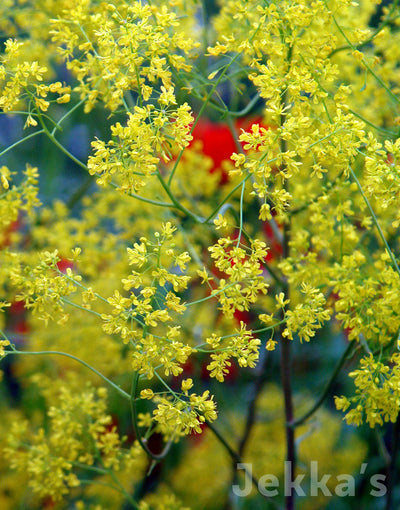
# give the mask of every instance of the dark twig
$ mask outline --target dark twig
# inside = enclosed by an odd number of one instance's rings
[[[246,421],[243,433],[241,438],[239,442],[238,450],[238,454],[242,456],[249,437],[252,429],[255,422],[256,412],[256,406],[258,398],[264,385],[266,381],[266,370],[268,359],[268,354],[269,353],[265,352],[264,357],[260,366],[259,371],[254,382],[254,385],[251,397],[248,405]]]
[[[347,348],[343,353],[336,366],[330,378],[327,382],[322,393],[310,410],[304,414],[304,415],[290,423],[289,424],[293,429],[301,425],[311,416],[316,412],[326,399],[330,393],[332,387],[335,382],[337,376],[345,363],[347,359],[351,357],[351,351],[354,347],[353,343],[349,341]]]
[[[392,431],[391,458],[391,459],[388,471],[387,482],[387,494],[385,510],[392,510],[393,506],[393,490],[396,484],[396,466],[397,458],[399,450],[400,442],[400,415],[399,415],[396,422],[393,426]]]
[[[255,488],[258,490],[259,486],[259,479],[255,478],[253,474],[247,470],[246,466],[245,466],[241,457],[229,444],[221,433],[211,424],[208,421],[207,424],[208,428],[210,429],[221,444],[226,450],[229,454],[234,462],[237,464],[241,464],[243,465],[242,469],[244,470],[246,474],[251,480]],[[275,501],[267,496],[263,495],[271,503],[274,508],[279,509],[279,507]]]
[[[287,483],[291,484],[295,477],[296,464],[295,431],[290,425],[294,417],[293,391],[292,388],[292,350],[291,341],[284,334],[286,326],[282,324],[279,331],[280,337],[280,357],[281,381],[283,390],[284,402],[286,441],[286,458],[288,469],[288,478]],[[289,215],[284,224],[282,246],[282,255],[283,259],[287,259],[290,255],[291,216]],[[293,490],[285,491],[285,510],[294,510],[295,506],[295,495]],[[286,299],[290,299],[290,288],[289,283],[285,280],[282,290]],[[286,89],[282,97],[282,106],[284,112],[288,103],[288,90]],[[283,155],[287,150],[287,142],[283,137],[280,141],[280,150]],[[287,61],[289,67],[292,57],[292,46],[288,47]],[[285,181],[284,185],[285,191],[289,191],[289,182]],[[282,113],[280,121],[281,125],[284,125],[285,119]],[[284,318],[284,313],[282,309],[282,318]]]

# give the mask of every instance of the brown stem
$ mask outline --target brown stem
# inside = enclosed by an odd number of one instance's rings
[[[280,360],[281,382],[283,390],[285,419],[286,441],[286,449],[287,475],[285,482],[290,488],[295,476],[296,462],[295,439],[295,430],[292,424],[294,417],[293,393],[292,388],[292,351],[291,340],[284,336],[285,326],[283,322],[279,329],[280,343]],[[289,239],[290,241],[291,218],[289,214],[284,225],[283,238],[283,251],[282,255],[284,259],[288,258],[290,254]],[[295,506],[294,490],[285,491],[285,510],[294,510]],[[285,280],[282,290],[286,299],[290,299],[290,290],[289,283]],[[282,152],[286,151],[286,143],[283,141],[281,145]],[[281,319],[285,318],[283,309],[281,312]],[[284,189],[288,189],[287,181]]]
[[[237,464],[243,464],[243,461],[241,457],[229,444],[221,433],[211,423],[207,422],[208,429],[209,428],[221,444],[226,450],[229,454],[232,460]],[[248,471],[246,467],[243,467],[247,477],[248,475],[251,480],[254,487],[258,490],[260,485],[259,486],[259,481],[253,474]],[[275,501],[271,498],[265,495],[263,495],[269,502],[274,508],[279,509],[279,507]]]
[[[387,484],[387,494],[385,510],[392,510],[393,506],[393,490],[395,486],[396,480],[396,464],[400,442],[400,414],[392,428],[392,436],[391,453],[390,451],[391,459],[390,464],[388,469]]]
[[[290,426],[294,416],[292,392],[291,371],[292,366],[291,353],[291,347],[290,340],[281,336],[281,378],[284,396],[284,404],[286,424],[286,449],[287,451],[286,458],[288,469],[287,473],[288,473],[289,480],[285,480],[285,483],[291,484],[295,475],[296,460],[295,443],[294,428]],[[294,510],[294,494],[292,490],[285,495],[285,510]]]
[[[258,368],[258,372],[255,378],[254,384],[247,409],[247,414],[243,434],[239,441],[237,453],[238,457],[242,457],[253,426],[255,424],[257,400],[266,380],[266,369],[268,357],[265,351],[264,357]],[[236,484],[237,476],[237,468],[236,466],[237,462],[232,456],[233,464],[232,469],[233,467],[232,485]],[[223,510],[229,510],[230,508],[229,496]]]
[[[254,382],[254,386],[247,410],[247,414],[245,426],[242,436],[239,442],[238,450],[238,454],[242,456],[246,445],[250,435],[252,429],[255,422],[256,412],[256,406],[258,398],[264,385],[266,381],[266,370],[268,358],[267,352],[264,352],[264,358],[260,365],[258,373]]]
[[[280,358],[281,381],[283,390],[285,418],[286,444],[286,460],[288,469],[286,471],[285,484],[292,488],[291,484],[295,477],[296,463],[295,436],[295,429],[290,425],[294,418],[293,392],[292,389],[292,357],[291,340],[284,336],[285,324],[282,324],[280,328]],[[290,255],[290,246],[291,216],[289,213],[284,224],[282,247],[282,255],[283,259],[287,259]],[[294,510],[295,505],[294,490],[289,491],[285,490],[285,510]],[[286,299],[290,299],[290,288],[289,283],[285,280],[282,290]],[[288,101],[288,90],[286,89],[282,96],[282,101],[283,111],[285,111]],[[287,142],[283,137],[280,141],[280,149],[281,153],[287,152]],[[293,49],[291,45],[288,49],[287,60],[289,68]],[[289,191],[289,182],[285,179],[284,186],[285,191]],[[281,127],[284,124],[285,118],[283,113],[280,120]],[[282,309],[282,320],[284,313]]]
[[[284,399],[285,422],[286,436],[286,460],[288,468],[286,472],[289,479],[284,481],[290,486],[295,477],[296,460],[295,441],[295,429],[291,425],[294,418],[293,393],[292,390],[292,357],[291,340],[284,336],[285,324],[282,324],[280,328],[280,351],[281,357],[280,361],[281,377]],[[290,223],[286,223],[284,230],[283,255],[284,259],[289,256]],[[285,510],[294,510],[295,506],[294,495],[294,490],[289,491],[285,491]],[[285,283],[283,290],[286,299],[289,299],[289,284]]]
[[[346,361],[353,356],[356,349],[352,343],[353,342],[349,342],[345,351],[344,351],[335,368],[324,388],[320,396],[312,407],[302,416],[294,421],[289,425],[294,428],[295,428],[301,425],[311,416],[318,410],[325,401],[329,395],[338,375]],[[351,352],[353,348],[355,350]]]

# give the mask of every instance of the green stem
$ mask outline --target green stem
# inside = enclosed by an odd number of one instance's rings
[[[177,201],[177,200],[170,189],[169,184],[169,180],[168,183],[165,182],[159,171],[157,171],[157,177],[163,188],[171,200],[175,207],[176,208],[185,214],[185,215],[190,217],[199,223],[204,223],[205,221],[203,218],[193,213],[186,208]]]
[[[79,483],[85,485],[96,485],[102,487],[110,488],[116,491],[125,496],[126,496],[126,494],[124,490],[122,490],[114,485],[110,483],[98,481],[94,479],[86,479],[88,480],[83,479],[79,479]],[[139,507],[134,507],[137,508]]]
[[[225,75],[234,62],[241,56],[241,53],[237,53],[224,68],[220,75],[205,98],[189,133],[192,134],[200,118],[208,104],[212,96]],[[169,177],[168,182],[168,186],[170,185],[177,167],[178,166],[184,151],[184,149],[182,149],[179,154],[172,170]],[[249,43],[251,43],[259,31],[261,27],[263,22],[260,22],[249,39]]]
[[[56,131],[64,121],[69,116],[85,102],[86,98],[87,97],[85,97],[77,103],[69,110],[62,116],[56,124],[51,133],[54,137],[54,135]]]
[[[221,83],[222,79],[230,67],[236,60],[239,57],[240,53],[237,53],[225,67],[207,95],[204,99],[201,107],[196,117],[190,130],[190,134],[192,134],[211,98],[220,83]],[[174,165],[169,176],[168,182],[168,186],[170,186],[174,175],[181,159],[185,149],[183,148],[180,152]]]
[[[246,183],[244,182],[243,181],[242,188],[240,199],[240,210],[239,215],[240,213],[239,230],[238,237],[236,246],[237,248],[239,247],[243,229],[243,203],[245,187]]]
[[[217,215],[221,208],[231,197],[243,184],[244,183],[250,178],[251,174],[248,174],[243,180],[230,191],[214,210],[209,216],[203,223],[207,224],[208,223]]]
[[[118,479],[114,472],[111,470],[109,470],[109,474],[115,483],[119,488],[121,492],[129,502],[131,504],[134,509],[139,510],[139,506],[129,493],[124,487]]]
[[[192,302],[187,303],[186,306],[187,307],[191,306],[204,302],[217,296],[222,293],[223,293],[228,289],[238,284],[240,282],[231,282],[231,283],[227,285],[223,288],[216,291],[212,291],[211,295]]]
[[[242,468],[245,473],[251,480],[255,488],[258,490],[260,486],[258,481],[250,471],[249,472],[241,457],[230,445],[223,436],[213,424],[206,422],[207,426],[212,432],[218,440],[228,453],[233,461],[237,464],[242,464],[241,470]],[[263,496],[270,501],[270,502],[276,509],[279,508],[275,501],[264,493]]]
[[[347,347],[343,353],[336,366],[330,378],[326,384],[323,391],[320,396],[315,403],[310,409],[309,411],[299,418],[289,423],[289,427],[295,428],[301,425],[317,411],[321,406],[327,398],[336,379],[347,359],[351,357],[350,355],[351,351],[354,347],[353,343],[349,342]]]
[[[358,50],[362,49],[365,46],[372,42],[375,37],[391,22],[391,17],[395,10],[399,1],[400,0],[395,0],[392,4],[391,8],[387,15],[385,20],[378,26],[371,36],[361,43],[355,46],[346,45],[333,49],[328,56],[328,59],[335,54],[344,50],[354,48]]]
[[[360,192],[368,208],[373,219],[373,221],[378,231],[380,237],[383,243],[390,258],[395,269],[400,277],[400,269],[395,258],[393,253],[388,244],[376,216],[368,199],[363,191],[362,187],[359,181],[352,168],[349,165],[349,170],[352,176],[355,181]]]
[[[88,167],[65,148],[55,137],[48,129],[46,125],[43,120],[42,116],[39,112],[38,116],[43,129],[45,133],[48,137],[62,152],[79,166],[85,170],[86,171],[88,171]]]
[[[373,71],[371,67],[365,59],[363,59],[362,63],[365,67],[375,79],[386,91],[393,101],[399,104],[400,100],[390,89],[377,74]],[[351,42],[343,30],[338,23],[333,13],[331,11],[331,15],[334,23],[338,30],[344,38],[348,44],[350,48],[354,51],[358,51],[356,46]],[[324,0],[325,6],[329,10],[326,0]]]
[[[145,441],[142,437],[140,431],[138,423],[137,407],[136,407],[138,384],[140,375],[136,372],[133,377],[132,383],[131,394],[129,398],[130,402],[132,418],[133,425],[136,437],[140,445],[145,452],[154,460],[158,462],[165,458],[169,451],[173,443],[174,439],[173,437],[170,439],[160,454],[156,454],[149,449]]]
[[[80,185],[80,187],[76,190],[75,191],[66,202],[66,206],[71,210],[85,195],[92,185],[94,180],[92,176],[88,175],[84,182]]]
[[[60,297],[61,301],[73,307],[92,314],[95,315],[100,318],[102,317],[101,314],[95,311],[88,308],[84,308],[84,307],[64,297]]]
[[[288,463],[288,475],[290,484],[295,479],[297,460],[297,456],[294,429],[289,426],[294,417],[293,382],[292,342],[285,334],[285,326],[283,325],[279,329],[280,343],[280,373],[284,403],[286,447],[286,460]],[[282,256],[283,260],[290,258],[290,242],[292,225],[291,216],[289,215],[284,222],[282,244]],[[280,118],[280,128],[284,125],[285,119],[283,114],[289,102],[289,92],[287,87],[283,92],[281,100],[282,112]],[[291,490],[285,496],[285,510],[295,510],[295,491]],[[282,290],[285,296],[290,300],[290,285],[287,280],[283,282]],[[288,150],[288,143],[284,138],[280,138],[280,153],[283,154]],[[289,70],[291,66],[293,46],[288,46],[287,51],[287,65]],[[283,189],[289,193],[289,181],[285,179]],[[284,309],[281,313],[284,319]]]
[[[38,135],[45,133],[45,130],[43,129],[40,130],[35,132],[28,135],[14,143],[5,149],[0,153],[0,157],[1,157],[9,151],[13,149],[22,143]]]
[[[14,350],[6,352],[6,356],[9,355],[57,355],[66,357],[74,360],[84,366],[97,375],[102,379],[122,396],[126,399],[131,400],[131,396],[121,388],[114,383],[100,372],[86,362],[75,356],[64,352],[56,351],[41,351],[37,352],[29,351],[23,351]]]

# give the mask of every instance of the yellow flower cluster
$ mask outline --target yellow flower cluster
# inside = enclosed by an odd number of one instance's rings
[[[79,392],[76,379],[70,385],[63,383],[54,385],[53,381],[41,378],[40,382],[45,396],[53,402],[47,413],[49,430],[46,434],[44,427],[34,432],[29,429],[27,421],[18,421],[13,424],[8,439],[8,445],[5,451],[13,468],[22,472],[28,471],[30,479],[29,483],[35,493],[42,497],[50,497],[55,501],[62,500],[72,489],[80,486],[78,474],[80,470],[94,471],[98,469],[105,472],[119,471],[126,461],[132,466],[131,453],[137,455],[137,467],[140,467],[140,457],[144,455],[141,450],[133,449],[122,452],[121,443],[125,438],[120,438],[112,424],[112,417],[106,414],[107,391],[103,388],[96,389],[90,385]]]
[[[141,501],[139,506],[139,510],[190,510],[191,507],[183,506],[180,500],[163,484],[156,492],[148,495],[145,500]]]
[[[343,257],[342,265],[335,270],[334,290],[338,292],[339,298],[335,303],[336,316],[349,330],[349,339],[358,339],[360,335],[378,345],[386,345],[398,333],[400,326],[400,320],[397,313],[397,302],[400,297],[399,288],[399,275],[395,270],[387,253],[382,253],[373,265],[367,263],[366,256],[357,250],[351,255]],[[374,270],[374,277],[370,276],[370,270]]]
[[[20,402],[29,417],[1,402],[0,462],[5,440],[7,461],[17,474],[3,484],[3,462],[0,466],[0,507],[8,510],[21,505],[15,486],[30,480],[32,508],[75,504],[77,509],[137,508],[147,510],[225,507],[224,490],[231,481],[231,463],[206,430],[204,442],[190,447],[168,474],[168,490],[162,482],[151,495],[142,479],[179,439],[199,432],[218,418],[213,391],[229,377],[239,386],[243,381],[234,366],[264,369],[254,382],[261,400],[251,402],[240,453],[254,461],[258,471],[281,473],[286,438],[304,461],[320,458],[336,473],[343,467],[338,453],[354,468],[365,452],[360,442],[334,454],[340,422],[324,410],[314,414],[316,420],[298,425],[292,416],[283,417],[282,400],[274,386],[260,391],[268,373],[258,355],[280,356],[287,414],[291,397],[289,358],[293,342],[314,340],[327,348],[340,337],[355,344],[359,364],[350,374],[356,386],[355,395],[335,399],[350,424],[368,423],[372,427],[397,420],[399,408],[400,355],[394,354],[400,331],[399,245],[397,231],[400,224],[400,74],[400,20],[397,1],[376,11],[379,1],[308,0],[221,0],[215,16],[205,1],[4,0],[0,6],[0,29],[4,43],[0,55],[0,113],[22,116],[30,134],[1,149],[0,180],[0,358],[12,367],[4,372],[5,388],[16,380],[24,392],[28,380],[40,386],[43,406],[30,396]],[[87,174],[79,187],[68,181],[66,199],[40,207],[38,169],[25,163],[20,144],[42,138]],[[75,153],[68,137],[76,120],[88,127],[92,151],[86,160]],[[99,383],[107,384],[127,405],[111,400]],[[152,439],[159,437],[167,443],[164,453],[154,453]],[[192,484],[196,473],[205,487],[198,499]],[[43,171],[55,172],[53,158],[49,156]],[[306,406],[294,398],[294,417]],[[241,422],[232,410],[235,435]],[[303,503],[309,509],[323,504],[318,500]],[[35,148],[35,160],[41,156],[39,143]]]
[[[330,310],[326,309],[326,301],[323,293],[307,284],[303,283],[301,287],[301,291],[304,296],[304,302],[297,304],[293,310],[289,310],[285,312],[286,323],[286,327],[282,335],[293,340],[293,333],[297,334],[301,343],[303,340],[307,342],[315,335],[316,330],[320,329],[324,323],[330,319],[331,314]]]
[[[159,80],[165,91],[158,96],[160,104],[175,103],[174,95],[165,93],[172,86],[172,71],[177,72],[191,69],[184,56],[178,53],[188,54],[197,44],[180,28],[180,21],[175,13],[164,5],[147,5],[137,1],[129,3],[101,3],[81,1],[76,5],[70,5],[64,9],[61,17],[52,21],[52,42],[57,45],[59,53],[67,63],[67,67],[77,77],[79,84],[76,89],[85,101],[85,111],[89,112],[100,99],[108,108],[113,111],[125,103],[125,94],[137,93],[142,101],[147,101],[160,87]]]
[[[154,367],[161,363],[166,375],[172,374],[177,375],[182,371],[181,364],[185,363],[193,348],[180,341],[180,326],[168,324],[166,334],[161,336],[153,332],[159,325],[173,322],[173,314],[182,315],[186,308],[177,293],[187,288],[190,276],[177,274],[184,269],[191,258],[187,252],[177,253],[174,248],[173,235],[175,229],[169,221],[162,225],[161,232],[154,232],[154,242],[143,237],[131,248],[127,248],[129,264],[135,268],[128,277],[122,279],[123,288],[130,293],[129,297],[123,297],[118,290],[107,300],[113,309],[111,314],[102,313],[103,329],[107,334],[119,334],[125,343],[131,343],[133,350],[132,364],[133,368],[149,378],[154,376]],[[135,324],[136,328],[131,327]]]
[[[387,364],[376,360],[371,354],[362,358],[360,362],[360,368],[350,373],[349,376],[353,378],[356,389],[355,396],[349,398],[343,397],[336,397],[335,402],[337,408],[346,412],[345,418],[347,423],[358,426],[362,424],[364,420],[373,428],[377,425],[383,425],[384,422],[395,422],[399,413],[399,409],[398,402],[399,398],[400,376],[400,353],[395,353],[391,357]]]
[[[5,355],[5,351],[6,352],[4,348],[9,346],[10,345],[10,341],[5,339],[6,340],[0,340],[0,358],[1,358]]]
[[[256,239],[251,241],[251,245],[248,249],[240,247],[238,242],[230,238],[220,238],[214,246],[209,247],[212,259],[215,259],[215,267],[226,275],[226,278],[220,278],[218,287],[211,293],[218,297],[222,311],[228,318],[232,317],[235,310],[249,310],[249,306],[257,301],[258,293],[265,294],[269,286],[262,276],[261,264],[267,253],[266,243]]]
[[[211,422],[216,420],[217,416],[215,403],[207,390],[201,396],[194,393],[190,394],[188,400],[179,399],[173,404],[169,398],[160,398],[157,407],[153,413],[154,420],[159,424],[158,428],[166,437],[177,436],[194,432],[201,433],[201,425],[207,421]]]
[[[400,190],[400,171],[399,167],[400,157],[400,140],[391,141],[387,140],[382,144],[370,137],[366,150],[365,165],[366,169],[365,190],[369,197],[373,199],[378,211],[385,211],[389,208],[393,213],[393,227],[398,228],[400,224],[400,217],[397,206]]]
[[[0,167],[0,181],[1,185],[0,190],[0,243],[2,244],[7,233],[7,229],[13,222],[17,221],[19,214],[23,211],[32,216],[34,208],[40,206],[41,202],[38,198],[38,189],[37,187],[39,174],[37,169],[27,164],[24,173],[24,180],[18,185],[12,184],[11,180],[13,173],[5,166]]]
[[[91,143],[95,154],[89,158],[88,164],[89,174],[98,176],[97,183],[103,186],[108,186],[114,177],[119,189],[124,192],[137,192],[145,185],[148,178],[156,173],[160,159],[156,154],[160,153],[167,160],[173,145],[169,140],[173,140],[175,152],[187,146],[192,137],[189,133],[190,125],[193,119],[189,111],[189,107],[186,103],[171,111],[156,111],[152,104],[142,108],[136,106],[133,113],[129,113],[127,122],[124,128],[119,122],[111,127],[113,139],[106,143],[101,140],[97,140]]]
[[[224,342],[222,338],[214,335],[207,339],[206,341],[215,352],[210,355],[211,363],[207,365],[207,369],[210,373],[210,377],[215,377],[219,382],[223,382],[226,375],[229,371],[231,365],[230,358],[236,358],[240,367],[255,367],[259,357],[259,347],[261,343],[260,339],[252,337],[252,332],[247,330],[245,324],[241,321],[240,326],[235,333],[229,336],[228,341]]]
[[[57,250],[53,252],[43,252],[40,256],[40,261],[38,265],[30,268],[21,263],[17,266],[17,261],[14,261],[14,267],[11,276],[12,282],[15,288],[19,291],[16,297],[17,301],[24,302],[26,309],[30,309],[34,315],[47,324],[49,320],[55,320],[58,316],[59,324],[64,322],[69,318],[64,313],[63,298],[75,291],[75,285],[71,280],[58,273],[57,269],[57,263],[60,259]],[[77,281],[79,281],[79,276],[77,276]]]
[[[28,103],[28,107],[29,113],[24,127],[33,126],[37,126],[38,122],[31,114],[31,110],[36,109],[40,112],[46,112],[50,104],[48,97],[49,93],[59,95],[54,101],[61,104],[70,102],[70,86],[63,86],[61,82],[55,82],[48,85],[42,83],[44,78],[48,71],[46,67],[40,65],[38,61],[29,62],[24,60],[26,49],[22,47],[28,43],[10,39],[5,42],[5,51],[0,61],[0,107],[6,112],[14,110],[22,103]]]
[[[231,483],[231,460],[211,431],[206,429],[198,441],[191,444],[175,471],[171,472],[168,481],[182,501],[194,510],[208,509],[217,510],[223,506],[226,496],[226,485]],[[340,436],[341,424],[340,417],[325,409],[320,409],[311,423],[304,425],[298,430],[297,437],[301,462],[298,474],[306,476],[301,486],[307,487],[307,468],[311,460],[317,460],[321,472],[332,474],[327,484],[331,491],[334,487],[336,474],[356,472],[367,453],[367,445],[351,433],[338,445],[337,441]],[[283,488],[285,447],[284,431],[282,427],[283,417],[283,401],[279,388],[273,384],[268,384],[264,389],[257,404],[257,413],[261,420],[254,425],[244,455],[244,460],[252,465],[254,477],[273,472],[283,484],[278,487]],[[244,418],[235,410],[230,410],[227,414],[226,431],[232,442],[239,435],[244,426]],[[327,504],[328,498],[320,493],[317,497],[309,498],[301,504],[308,510],[318,510]],[[307,407],[308,394],[297,394],[296,402],[300,408]],[[255,506],[259,501],[255,488],[249,497],[249,504]],[[199,482],[205,488],[198,492]],[[239,482],[243,488],[244,482]],[[212,456],[213,462],[208,461]],[[193,459],[190,464],[188,458]]]

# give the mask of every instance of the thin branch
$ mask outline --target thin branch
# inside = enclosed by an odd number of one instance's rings
[[[399,104],[400,100],[377,74],[373,71],[371,67],[365,59],[363,59],[362,62],[363,65],[381,86],[383,88],[384,88],[390,97],[395,103]],[[354,51],[358,51],[357,46],[352,43],[347,36],[342,28],[337,21],[336,18],[332,12],[330,12],[333,21],[336,27],[348,44],[350,48]],[[325,5],[328,11],[329,8],[326,0],[324,0]]]
[[[212,87],[210,91],[204,99],[203,103],[189,133],[192,134],[195,128],[197,123],[208,104],[212,96],[221,82],[223,77],[227,72],[231,66],[241,55],[241,53],[237,53],[224,67],[220,75]],[[168,182],[168,186],[170,185],[173,178],[175,172],[183,155],[184,149],[182,149],[179,154],[172,170],[169,176]],[[260,22],[249,39],[249,43],[253,40],[259,31],[264,21],[260,21]]]
[[[393,510],[393,491],[396,486],[396,464],[399,451],[400,443],[400,415],[399,415],[392,429],[391,459],[390,465],[388,470],[388,474],[386,482],[387,492],[387,496],[385,510]]]
[[[343,353],[336,366],[330,378],[325,385],[324,389],[320,396],[312,407],[304,415],[288,424],[290,427],[295,428],[301,425],[317,411],[321,406],[329,395],[333,385],[336,379],[347,359],[353,357],[350,354],[354,346],[352,342],[349,342],[347,347]]]
[[[248,404],[246,421],[243,433],[241,438],[239,442],[238,452],[239,456],[242,456],[246,445],[248,440],[250,436],[251,431],[255,422],[256,412],[256,406],[258,398],[265,383],[267,379],[266,375],[266,371],[268,359],[268,352],[264,352],[264,358],[259,368],[258,374],[257,374],[252,391],[252,395]]]
[[[66,204],[67,208],[71,210],[85,195],[92,185],[94,181],[94,178],[90,175],[88,175],[86,179],[84,181],[80,186],[70,197],[67,201]]]
[[[157,171],[157,177],[160,183],[167,194],[171,200],[176,209],[177,209],[184,213],[185,215],[190,217],[199,223],[203,223],[205,222],[204,218],[198,216],[190,211],[177,201],[170,188],[168,183],[165,182],[159,171]]]
[[[280,339],[280,370],[284,401],[285,424],[286,440],[286,459],[288,467],[289,484],[292,483],[295,477],[296,465],[296,450],[294,430],[289,424],[293,421],[294,415],[294,410],[292,380],[292,348],[291,341],[284,335],[285,325],[281,325],[279,333]],[[282,246],[282,255],[283,259],[287,259],[290,255],[291,219],[290,214],[284,223]],[[295,506],[295,494],[292,489],[285,496],[285,510],[294,510]],[[286,298],[290,300],[290,289],[289,282],[285,280],[282,290]],[[282,98],[282,111],[285,111],[288,101],[288,89],[285,89]],[[287,141],[281,137],[280,144],[280,149],[281,155],[287,151]],[[290,66],[292,55],[292,46],[288,46],[287,58],[288,68]],[[285,191],[289,192],[289,181],[285,180],[284,185]],[[284,125],[285,119],[282,112],[280,119],[280,126]],[[281,311],[282,316],[285,312]]]
[[[203,223],[209,223],[219,212],[221,208],[231,197],[243,184],[246,181],[250,178],[251,174],[247,174],[245,178],[230,191],[214,210]]]
[[[140,445],[149,457],[158,462],[165,458],[169,452],[174,440],[174,436],[169,440],[161,453],[156,454],[150,450],[145,441],[142,437],[139,429],[138,422],[137,407],[136,409],[137,394],[139,378],[139,374],[136,372],[134,375],[132,382],[132,386],[130,400],[132,419],[133,424],[136,437]]]
[[[45,130],[43,129],[34,132],[29,135],[28,135],[14,143],[5,149],[0,153],[0,157],[1,157],[9,151],[13,149],[22,143],[38,135],[45,133]]]
[[[354,48],[358,50],[362,49],[362,48],[371,43],[376,36],[392,21],[391,17],[395,10],[399,1],[400,0],[394,0],[392,4],[391,8],[387,15],[385,19],[368,38],[358,45],[352,46],[350,44],[341,46],[333,50],[329,53],[328,58],[332,57],[335,54],[344,50]]]
[[[392,251],[387,242],[383,232],[381,228],[377,218],[367,197],[366,196],[358,179],[352,168],[349,165],[349,170],[352,176],[355,181],[360,192],[369,210],[380,237],[383,243],[395,269],[400,277],[400,269]]]
[[[41,351],[37,352],[29,351],[24,351],[12,350],[10,351],[6,351],[6,356],[11,355],[57,355],[66,357],[74,360],[81,364],[90,370],[101,378],[122,396],[126,399],[130,400],[131,396],[121,388],[89,364],[73,355],[66,353],[58,351]]]
[[[246,475],[251,479],[252,483],[258,492],[259,486],[259,481],[252,473],[248,471],[241,457],[229,444],[220,432],[210,422],[206,422],[207,426],[213,433],[217,439],[225,449],[236,464],[242,464]],[[279,507],[275,501],[271,498],[263,494],[263,496],[274,506],[277,510]]]

